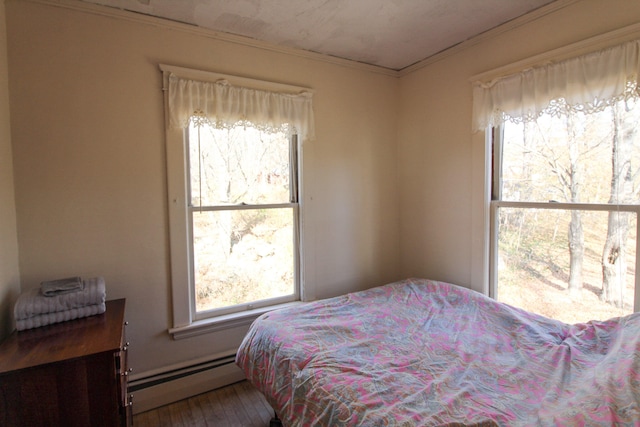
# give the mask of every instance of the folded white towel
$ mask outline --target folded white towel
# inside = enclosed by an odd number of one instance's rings
[[[68,278],[60,279],[48,281],[41,282],[41,291],[44,296],[53,296],[71,292],[75,292],[84,289],[84,284],[81,277],[70,277]]]
[[[67,310],[38,315],[25,319],[20,319],[16,320],[16,329],[19,331],[30,329],[70,320],[87,317],[103,313],[106,311],[106,303],[101,303]]]
[[[104,304],[106,297],[105,283],[103,277],[97,277],[84,280],[84,289],[76,292],[65,293],[53,296],[43,296],[40,288],[35,288],[27,291],[21,294],[16,302],[14,309],[15,321],[27,319],[35,316],[52,313],[62,312],[92,305]]]

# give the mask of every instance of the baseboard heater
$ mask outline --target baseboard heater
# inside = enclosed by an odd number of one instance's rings
[[[235,365],[235,354],[190,364],[186,366],[178,366],[130,380],[128,384],[128,394],[133,396],[133,414],[140,413],[222,387],[243,380],[245,377],[241,370]]]

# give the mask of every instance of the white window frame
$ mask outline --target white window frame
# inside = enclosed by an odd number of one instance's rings
[[[490,190],[496,198],[489,201],[490,220],[489,231],[489,257],[490,261],[488,295],[494,299],[498,299],[498,254],[499,228],[498,223],[499,219],[497,213],[499,208],[540,209],[573,211],[571,210],[606,212],[631,212],[636,214],[636,236],[640,236],[640,204],[612,204],[590,203],[552,202],[532,202],[506,201],[501,199],[501,188],[500,183],[502,164],[501,147],[504,142],[504,133],[500,127],[488,131],[490,143],[489,152],[493,154],[493,167],[489,166],[488,174],[493,175],[490,179]],[[636,245],[634,307],[633,312],[640,311],[640,238],[636,238]]]
[[[165,125],[169,231],[173,325],[168,331],[175,339],[179,339],[248,325],[263,313],[276,309],[291,306],[313,298],[313,290],[305,281],[303,257],[304,235],[304,213],[303,146],[301,138],[296,138],[297,150],[298,185],[297,220],[298,248],[296,267],[297,275],[297,292],[295,301],[267,305],[261,304],[246,304],[246,310],[204,318],[196,313],[193,280],[190,229],[188,166],[188,129],[173,129]],[[167,95],[168,79],[170,74],[195,80],[215,82],[223,79],[231,84],[261,90],[280,91],[289,93],[311,91],[306,88],[234,76],[160,64],[159,68],[163,73],[165,105],[165,122],[168,123]]]
[[[190,186],[190,169],[188,165],[185,170],[188,175],[186,179],[190,190],[187,194],[187,216],[189,236],[188,241],[188,256],[190,275],[191,280],[193,277],[195,255],[193,241],[193,215],[200,212],[233,211],[260,209],[292,209],[293,215],[294,257],[293,261],[294,275],[294,293],[289,295],[245,303],[230,307],[223,307],[212,310],[197,311],[195,298],[193,294],[196,283],[191,282],[189,287],[191,294],[190,300],[192,317],[195,321],[237,313],[240,317],[243,312],[254,310],[266,311],[272,307],[278,307],[300,300],[300,271],[299,267],[300,233],[299,184],[299,166],[298,153],[299,145],[297,135],[291,135],[288,140],[289,146],[289,160],[297,163],[294,165],[290,164],[289,169],[291,183],[290,188],[290,201],[285,203],[256,204],[224,205],[217,204],[211,205],[195,206],[189,202],[189,194],[192,194]],[[184,143],[188,145],[188,128],[185,132]]]

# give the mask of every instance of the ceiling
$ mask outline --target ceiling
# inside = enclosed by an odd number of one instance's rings
[[[477,35],[554,1],[550,0],[82,0],[89,2],[186,23],[219,32],[242,36],[282,46],[320,53],[395,70],[400,70]]]

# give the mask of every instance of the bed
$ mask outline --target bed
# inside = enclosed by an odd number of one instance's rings
[[[609,320],[570,325],[512,307],[460,286],[426,279],[408,279],[367,290],[265,313],[252,324],[237,353],[236,362],[251,383],[261,391],[285,426],[551,426],[640,425],[640,313]]]

